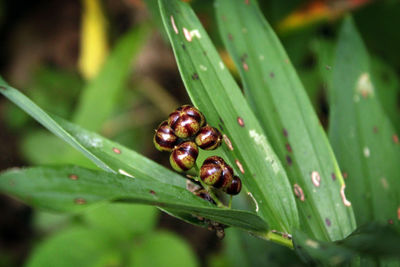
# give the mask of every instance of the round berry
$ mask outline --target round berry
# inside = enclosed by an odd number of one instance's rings
[[[199,130],[205,123],[205,119],[203,114],[199,110],[192,106],[188,105],[183,105],[170,114],[168,120],[168,124],[173,130],[176,135],[181,138],[187,138],[192,136],[196,134]]]
[[[154,135],[153,142],[157,150],[171,152],[176,145],[178,141],[178,139],[171,128],[168,125],[167,121],[163,121],[159,126],[156,131]]]
[[[170,156],[170,163],[173,169],[179,172],[183,172],[188,170],[192,168],[194,165],[196,161],[198,154],[198,149],[197,145],[193,142],[191,141],[187,141],[180,144],[174,148]]]
[[[213,156],[208,158],[204,161],[202,166],[200,169],[200,177],[205,184],[213,186],[216,188],[220,188],[222,189],[227,188],[231,184],[233,177],[233,169],[221,158],[217,156]]]
[[[200,129],[195,139],[196,144],[202,149],[207,150],[214,150],[220,146],[221,144],[222,136],[218,129],[215,128],[208,125],[206,125]]]
[[[230,186],[225,189],[225,192],[228,194],[232,195],[236,195],[240,193],[242,187],[242,183],[240,178],[238,176],[234,176],[230,185]]]

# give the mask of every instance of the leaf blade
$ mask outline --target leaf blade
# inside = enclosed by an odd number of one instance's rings
[[[381,106],[375,91],[375,85],[371,73],[369,58],[365,47],[350,17],[347,17],[343,24],[340,35],[335,60],[330,101],[332,110],[329,136],[332,144],[342,168],[348,175],[348,193],[354,201],[356,218],[359,225],[372,220],[377,220],[381,222],[394,222],[398,224],[398,213],[400,206],[400,168],[395,159],[400,158],[400,149],[397,134]]]
[[[219,56],[198,19],[188,5],[179,1],[167,1],[159,0],[160,9],[165,27],[171,42],[182,78],[192,101],[206,116],[211,125],[216,126],[226,134],[226,143],[232,143],[231,149],[229,145],[223,146],[225,157],[232,165],[238,173],[242,172],[241,177],[245,186],[248,188],[257,204],[256,211],[266,218],[272,229],[287,232],[294,226],[298,224],[298,217],[293,195],[285,173],[278,159],[272,150],[258,122],[241,93],[233,78],[225,68]]]
[[[32,205],[49,210],[65,212],[78,212],[92,205],[110,201],[129,202],[141,203],[175,209],[207,218],[229,225],[235,226],[250,231],[265,231],[268,227],[261,218],[252,212],[219,208],[200,198],[183,188],[155,181],[135,179],[122,175],[76,167],[63,166],[61,167],[36,167],[24,169],[14,169],[0,174],[0,190],[16,197]]]
[[[340,190],[344,183],[335,158],[323,129],[319,122],[301,82],[279,40],[254,1],[247,2],[236,0],[216,0],[217,18],[223,41],[234,60],[243,81],[246,95],[261,123],[273,147],[284,166],[292,185],[302,190],[303,197],[298,197],[297,202],[302,226],[306,228],[308,232],[312,232],[314,236],[324,240],[335,240],[343,238],[349,234],[355,226],[352,208],[342,203]]]

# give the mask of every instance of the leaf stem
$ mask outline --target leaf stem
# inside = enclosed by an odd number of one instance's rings
[[[257,236],[263,239],[277,243],[281,245],[283,245],[292,249],[294,248],[293,243],[291,239],[283,236],[280,234],[276,233],[272,231],[268,231],[267,233],[257,234]]]

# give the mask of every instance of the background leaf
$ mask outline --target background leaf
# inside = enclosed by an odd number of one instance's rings
[[[28,267],[51,266],[106,266],[115,266],[121,264],[119,252],[108,239],[106,235],[102,235],[101,232],[94,230],[89,230],[83,227],[74,227],[64,231],[60,232],[45,241],[36,247],[33,252],[26,265]]]
[[[129,266],[133,267],[152,266],[165,266],[188,267],[193,267],[198,266],[198,264],[195,256],[186,243],[176,236],[166,232],[155,232],[147,238],[144,242],[139,243],[133,248],[131,256],[131,262]]]
[[[223,147],[225,154],[225,159],[229,161],[237,174],[239,174],[244,184],[256,202],[256,211],[267,220],[272,229],[288,233],[292,227],[298,225],[298,217],[293,194],[284,169],[270,146],[262,129],[231,75],[222,62],[219,56],[198,19],[188,4],[176,0],[170,1],[159,0],[160,9],[164,24],[172,45],[181,75],[191,100],[205,115],[209,124],[218,128],[226,135],[225,140],[229,139],[232,144],[231,148],[225,143]]]
[[[345,185],[332,150],[304,89],[286,53],[272,29],[264,18],[255,1],[223,0],[216,0],[217,15],[222,37],[239,70],[244,86],[246,95],[255,113],[260,120],[274,149],[283,163],[292,186],[297,185],[302,189],[304,196],[296,198],[303,229],[320,239],[327,240],[336,240],[346,237],[354,228],[354,221],[352,208],[344,205],[341,198],[341,187]]]
[[[344,22],[340,33],[333,73],[332,89],[330,98],[331,104],[330,139],[342,170],[347,174],[348,195],[355,207],[355,212],[358,226],[372,220],[399,224],[398,215],[400,208],[400,166],[395,159],[400,159],[400,149],[398,136],[380,105],[376,92],[374,82],[371,74],[368,54],[357,31],[354,26],[351,18],[347,17]]]
[[[260,232],[266,231],[267,226],[263,220],[252,212],[219,208],[196,196],[186,189],[157,181],[143,180],[139,177],[134,178],[102,171],[97,171],[76,167],[38,167],[34,168],[10,170],[0,175],[0,190],[16,197],[29,204],[43,209],[66,212],[77,212],[92,205],[112,201],[144,203],[178,210],[211,219],[224,224],[238,227],[249,231]]]

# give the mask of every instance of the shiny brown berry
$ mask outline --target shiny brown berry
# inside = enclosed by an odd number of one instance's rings
[[[196,144],[191,141],[187,141],[180,144],[174,148],[170,156],[170,163],[173,169],[179,172],[183,172],[188,170],[192,168],[194,165],[198,155],[198,148]]]
[[[196,108],[192,106],[188,105],[183,105],[170,114],[168,120],[168,124],[173,130],[176,135],[181,138],[187,138],[192,136],[196,134],[205,123],[205,119],[203,114]]]
[[[163,121],[159,126],[156,131],[153,138],[153,142],[157,150],[171,152],[176,145],[178,141],[178,137],[174,134],[173,130],[169,127],[167,121]]]
[[[232,195],[236,195],[240,193],[242,187],[242,183],[240,178],[238,176],[234,176],[231,183],[229,187],[227,187],[224,191],[228,194]]]
[[[212,198],[210,194],[203,188],[202,188],[200,189],[199,189],[195,191],[194,192],[195,195],[213,204],[216,204],[214,200]]]
[[[213,156],[208,158],[204,161],[202,166],[200,170],[200,177],[205,184],[210,185],[214,187],[223,189],[228,187],[231,183],[233,178],[233,169],[221,158],[217,156]]]
[[[196,144],[202,149],[207,150],[213,150],[217,148],[221,145],[222,136],[218,129],[215,128],[208,125],[206,125],[200,129],[195,139]]]

